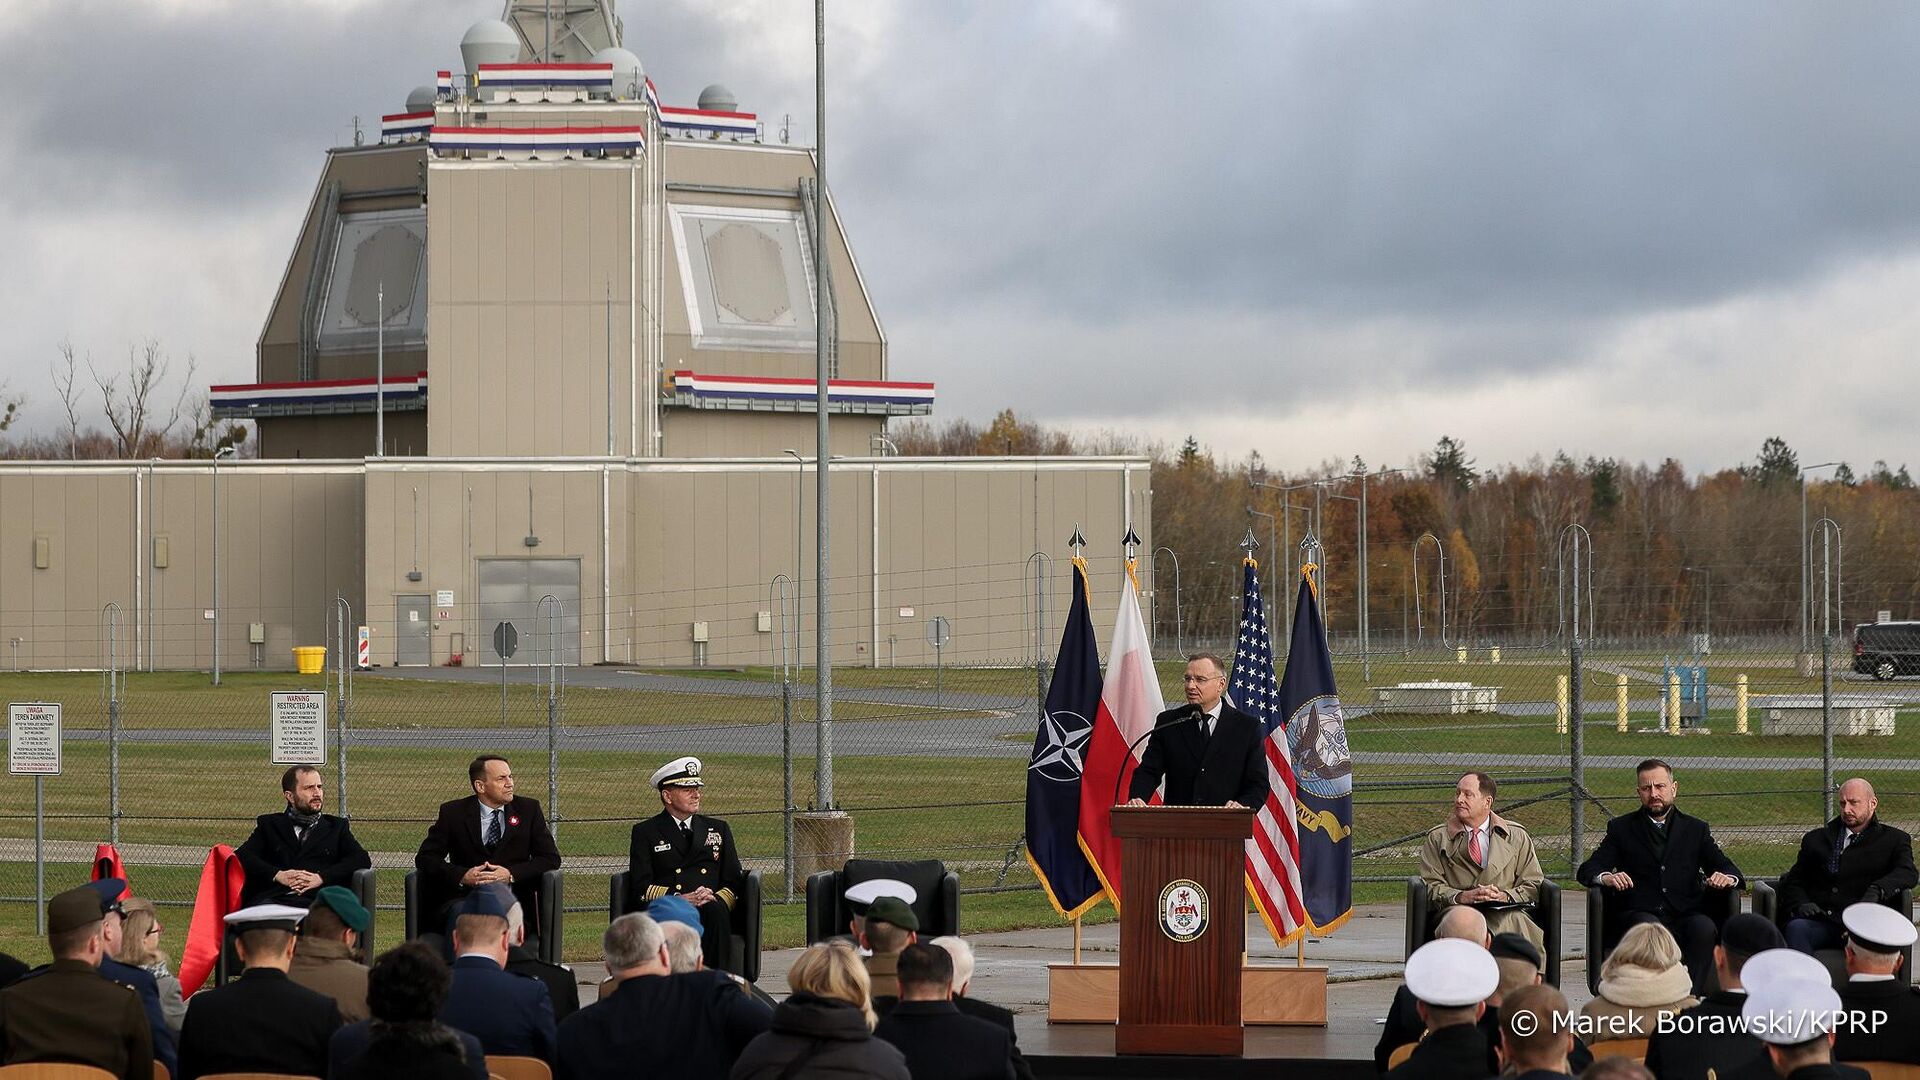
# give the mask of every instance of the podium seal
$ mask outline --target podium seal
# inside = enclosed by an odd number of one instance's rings
[[[1161,930],[1175,942],[1186,942],[1194,940],[1203,934],[1209,925],[1209,901],[1205,889],[1195,881],[1187,879],[1177,879],[1168,883],[1161,892],[1159,900]]]

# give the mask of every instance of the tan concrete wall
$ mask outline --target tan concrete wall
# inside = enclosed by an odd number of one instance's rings
[[[816,418],[813,413],[748,412],[670,408],[663,410],[662,428],[671,454],[675,458],[776,457],[789,447],[808,457],[815,455]],[[873,452],[870,436],[883,433],[882,417],[858,415],[834,416],[830,419],[830,454],[861,458]]]
[[[122,612],[121,663],[130,668],[151,658],[161,668],[206,668],[212,663],[213,622],[203,616],[213,605],[213,473],[207,462],[167,462],[151,470],[139,464],[0,466],[0,662],[12,663],[11,637],[22,637],[22,665],[47,668],[98,667],[105,663],[101,608],[114,601]],[[234,671],[259,662],[272,669],[289,668],[294,644],[322,644],[336,593],[359,607],[362,481],[353,466],[240,462],[221,465],[219,481],[222,667]],[[51,544],[49,568],[33,569],[33,537],[44,535]],[[248,623],[264,623],[266,645],[259,651],[248,648]],[[154,567],[153,537],[165,537],[168,566]]]
[[[375,416],[360,414],[264,418],[258,422],[260,457],[267,459],[317,458],[322,459],[358,458],[372,455],[376,434]],[[425,454],[427,442],[426,415],[424,409],[405,412],[388,412],[384,434],[388,454],[394,456],[416,456]]]

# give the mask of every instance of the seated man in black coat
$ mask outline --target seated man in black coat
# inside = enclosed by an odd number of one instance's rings
[[[1663,924],[1680,944],[1696,995],[1703,994],[1712,971],[1712,950],[1717,928],[1703,909],[1703,888],[1730,889],[1741,885],[1741,871],[1715,843],[1707,823],[1676,809],[1677,783],[1667,762],[1649,758],[1635,769],[1641,809],[1609,820],[1603,842],[1578,869],[1577,878],[1584,887],[1612,889],[1605,940],[1614,943],[1632,924],[1651,921]]]
[[[1806,952],[1841,948],[1844,940],[1840,915],[1849,905],[1862,901],[1888,903],[1900,890],[1912,888],[1920,878],[1916,872],[1911,836],[1877,818],[1877,797],[1868,781],[1856,777],[1840,785],[1840,816],[1803,837],[1795,864],[1780,878],[1776,889],[1780,911],[1788,918],[1783,928],[1788,946]]]
[[[1853,1015],[1872,1018],[1864,1024],[1850,1023],[1835,1033],[1834,1057],[1848,1061],[1891,1061],[1920,1066],[1920,995],[1894,978],[1903,961],[1902,950],[1913,946],[1920,934],[1902,913],[1873,902],[1860,902],[1846,908],[1842,916],[1847,935],[1846,954],[1847,983],[1838,990],[1844,1007]]]
[[[541,921],[539,891],[542,874],[561,867],[561,856],[537,800],[517,796],[510,764],[505,758],[491,754],[478,756],[469,766],[470,795],[442,804],[416,854],[423,928],[434,931],[446,929],[456,908],[480,885],[506,883],[523,910],[530,937],[536,939]]]
[[[936,938],[929,943],[947,951],[954,964],[952,1004],[964,1015],[990,1021],[1002,1027],[1009,1035],[1015,1075],[1020,1080],[1032,1080],[1033,1072],[1018,1047],[1012,1010],[972,996],[975,957],[971,944],[961,937],[948,935]]]
[[[1419,947],[1407,960],[1405,971],[1407,987],[1418,1001],[1418,1010],[1426,1032],[1406,1060],[1385,1074],[1395,1080],[1483,1080],[1487,1075],[1488,1046],[1478,1023],[1484,1011],[1486,999],[1497,989],[1499,978],[1498,964],[1487,950],[1474,942],[1442,937]]]
[[[896,968],[901,998],[875,1029],[874,1036],[898,1047],[906,1057],[909,1070],[916,1080],[1013,1080],[1012,1041],[1007,1031],[989,1021],[961,1014],[952,1002],[954,968],[950,955],[941,947],[915,943],[902,950]]]
[[[295,931],[307,910],[281,905],[263,905],[236,911],[225,918],[238,932],[238,950],[247,967],[239,979],[224,986],[202,990],[191,996],[179,1046],[180,1080],[192,1080],[208,1074],[239,1072],[277,1073],[299,1076],[325,1076],[330,1041],[343,1022],[333,999],[294,983],[288,975],[295,948]]]
[[[353,872],[371,867],[370,855],[353,836],[346,820],[324,813],[324,782],[318,769],[298,764],[287,769],[281,778],[285,805],[281,811],[258,816],[253,833],[235,852],[247,875],[242,898],[244,907],[270,903],[308,907],[319,889],[330,885],[350,889]]]
[[[1770,1067],[1763,1044],[1755,1036],[1739,1028],[1737,1022],[1747,996],[1742,979],[1750,958],[1771,950],[1784,950],[1784,940],[1778,927],[1769,919],[1750,913],[1734,914],[1721,928],[1713,954],[1719,989],[1704,996],[1698,1004],[1678,1012],[1673,1023],[1650,1032],[1645,1064],[1661,1080],[1706,1080],[1710,1071],[1720,1076],[1755,1063]]]

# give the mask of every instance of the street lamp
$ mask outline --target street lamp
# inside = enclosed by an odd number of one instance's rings
[[[218,498],[218,463],[223,458],[234,456],[235,448],[229,444],[216,450],[211,460],[212,474],[211,486],[212,530],[212,604],[213,620],[212,655],[212,685],[220,686],[220,578],[219,555],[220,521]]]
[[[1800,604],[1801,650],[1804,655],[1810,648],[1810,617],[1811,565],[1809,548],[1807,491],[1806,474],[1811,471],[1841,465],[1837,460],[1803,467],[1799,471],[1799,480],[1801,500],[1801,581]]]
[[[1285,573],[1275,570],[1275,582],[1284,581],[1283,609],[1285,616],[1285,634],[1289,647],[1291,642],[1292,602],[1295,589],[1292,579],[1297,564],[1293,561],[1295,553],[1291,538],[1291,511],[1298,510],[1308,514],[1313,508],[1293,504],[1287,496],[1291,491],[1314,487],[1317,482],[1308,482],[1292,485],[1279,485],[1250,479],[1250,487],[1280,492],[1282,497],[1284,552],[1275,553],[1276,560],[1284,553],[1285,564],[1276,563],[1276,566],[1284,566]],[[1318,521],[1309,517],[1308,530],[1318,529]]]
[[[1703,648],[1699,651],[1704,655],[1711,654],[1711,585],[1710,568],[1683,567],[1684,572],[1702,574],[1704,585],[1702,639]]]
[[[803,549],[802,533],[804,518],[804,472],[805,460],[797,450],[785,447],[780,453],[792,457],[796,463],[795,528],[795,557],[793,623],[793,635],[796,673],[804,668],[804,655],[801,649],[800,637],[802,627],[801,604],[804,578],[802,565]]]
[[[1445,561],[1444,547],[1436,535],[1429,531],[1416,538],[1412,546],[1411,555],[1417,644],[1424,644],[1424,624],[1422,616],[1422,594],[1420,588],[1418,571],[1420,546],[1423,541],[1432,540],[1438,558],[1438,572],[1440,619],[1440,642],[1443,648],[1446,644]]]
[[[1269,549],[1278,552],[1274,543],[1275,515],[1259,511],[1249,505],[1245,511],[1250,515],[1266,518],[1269,525]],[[1269,586],[1263,599],[1266,609],[1263,613],[1270,629],[1273,621],[1272,616],[1271,594],[1275,591],[1270,575]]]

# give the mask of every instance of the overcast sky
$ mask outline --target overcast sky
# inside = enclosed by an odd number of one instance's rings
[[[890,341],[893,377],[938,382],[938,416],[986,418],[1008,404],[1049,423],[1176,441],[1190,432],[1216,451],[1298,469],[1354,455],[1395,465],[1453,433],[1484,466],[1564,451],[1717,469],[1751,458],[1766,435],[1783,435],[1807,460],[1919,462],[1915,350],[1920,341],[1920,6],[1887,4],[1554,4],[829,0],[828,175]],[[52,427],[58,407],[45,371],[63,337],[106,362],[147,336],[200,365],[199,383],[252,380],[254,344],[328,146],[349,141],[356,114],[370,129],[438,68],[457,68],[464,27],[501,12],[499,0],[132,0],[91,4],[0,2],[0,60],[13,96],[0,118],[0,378],[27,395],[28,423]],[[625,35],[670,104],[690,104],[706,82],[723,81],[776,132],[791,113],[795,142],[813,139],[812,5],[792,0],[625,0]]]

